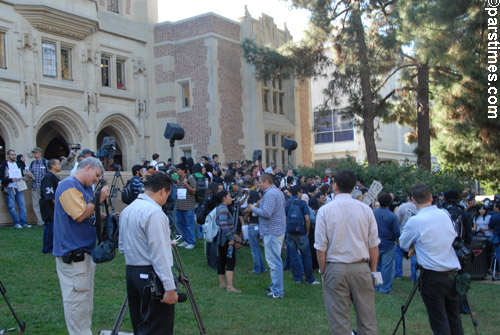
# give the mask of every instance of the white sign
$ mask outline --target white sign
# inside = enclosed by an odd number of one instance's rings
[[[373,181],[372,185],[371,185],[369,190],[365,195],[363,199],[363,202],[368,205],[371,205],[374,201],[380,192],[382,191],[383,187],[381,183],[377,181]]]
[[[17,168],[18,169],[9,169],[8,171],[10,180],[11,179],[21,179],[22,177],[21,169]]]
[[[177,199],[182,200],[186,200],[187,193],[187,189],[183,188],[178,188],[177,191]]]

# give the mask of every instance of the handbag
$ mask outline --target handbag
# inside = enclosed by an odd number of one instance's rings
[[[488,242],[494,245],[500,244],[500,240],[499,235],[492,235],[488,238]]]
[[[16,181],[17,185],[17,189],[19,193],[20,192],[26,190],[28,188],[26,182],[22,179],[20,179]]]

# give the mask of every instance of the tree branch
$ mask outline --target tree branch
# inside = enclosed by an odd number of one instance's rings
[[[404,68],[411,67],[417,67],[417,64],[407,64],[400,66],[393,71],[390,75],[386,77],[384,81],[380,84],[378,88],[374,90],[374,93],[378,92],[387,82],[390,78],[400,70]]]
[[[436,66],[435,69],[437,70],[445,73],[458,78],[461,79],[462,77],[462,75],[458,73],[452,72],[452,71],[445,68],[441,66]]]

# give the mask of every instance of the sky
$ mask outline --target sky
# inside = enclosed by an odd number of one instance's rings
[[[169,0],[158,0],[158,22],[169,21],[177,21],[209,12],[215,13],[227,18],[237,21],[238,18],[243,17],[245,12],[244,7],[246,4],[251,16],[255,19],[260,18],[262,13],[273,17],[278,29],[284,29],[284,22],[291,33],[295,42],[299,41],[302,35],[302,31],[306,29],[309,16],[309,12],[305,10],[294,9],[290,9],[290,2],[282,0],[181,0],[180,2]]]

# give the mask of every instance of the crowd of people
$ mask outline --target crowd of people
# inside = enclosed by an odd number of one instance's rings
[[[207,215],[215,209],[216,221],[219,228],[216,238],[206,245],[207,265],[217,271],[219,287],[233,293],[241,293],[234,281],[237,247],[240,238],[250,246],[254,267],[245,271],[250,275],[269,272],[271,284],[264,295],[272,299],[283,299],[285,295],[283,271],[290,270],[296,284],[322,285],[329,324],[331,331],[348,334],[351,330],[351,303],[355,308],[358,331],[363,334],[377,334],[375,293],[391,294],[394,279],[401,279],[403,275],[402,260],[406,256],[411,259],[411,280],[416,282],[420,271],[422,297],[428,312],[431,327],[436,334],[463,334],[458,311],[467,311],[467,305],[454,289],[455,274],[468,270],[461,264],[452,246],[457,235],[470,247],[474,233],[487,237],[500,235],[500,198],[477,204],[473,195],[449,190],[433,196],[426,185],[416,185],[405,195],[382,192],[372,204],[363,203],[368,190],[352,171],[326,169],[323,175],[301,176],[293,168],[283,172],[273,161],[265,169],[259,161],[236,161],[223,166],[216,155],[202,157],[200,163],[183,156],[177,164],[168,159],[166,163],[156,152],[151,160],[132,166],[132,177],[129,182],[134,200],[120,213],[120,249],[125,255],[128,297],[134,333],[155,334],[173,334],[174,305],[178,298],[172,272],[172,243],[188,251],[196,248],[196,239],[204,238],[202,226]],[[90,334],[95,266],[90,255],[96,243],[96,204],[104,202],[111,194],[108,185],[101,190],[99,199],[95,202],[93,187],[106,169],[88,148],[79,155],[73,147],[69,158],[45,160],[41,148],[33,148],[33,163],[28,168],[23,158],[12,150],[7,151],[7,160],[0,167],[3,190],[15,228],[28,227],[24,194],[28,177],[32,178],[33,207],[40,225],[44,225],[43,252],[55,255],[67,326],[70,334]],[[154,271],[163,285],[166,293],[157,301],[147,298],[151,311],[145,316],[139,311],[147,275]],[[488,253],[500,259],[500,245],[489,244]],[[70,176],[61,181],[58,175],[62,169],[72,170]],[[171,242],[171,233],[182,236],[182,243]],[[286,252],[284,261],[282,255],[283,248]],[[320,277],[314,275],[316,268]]]

